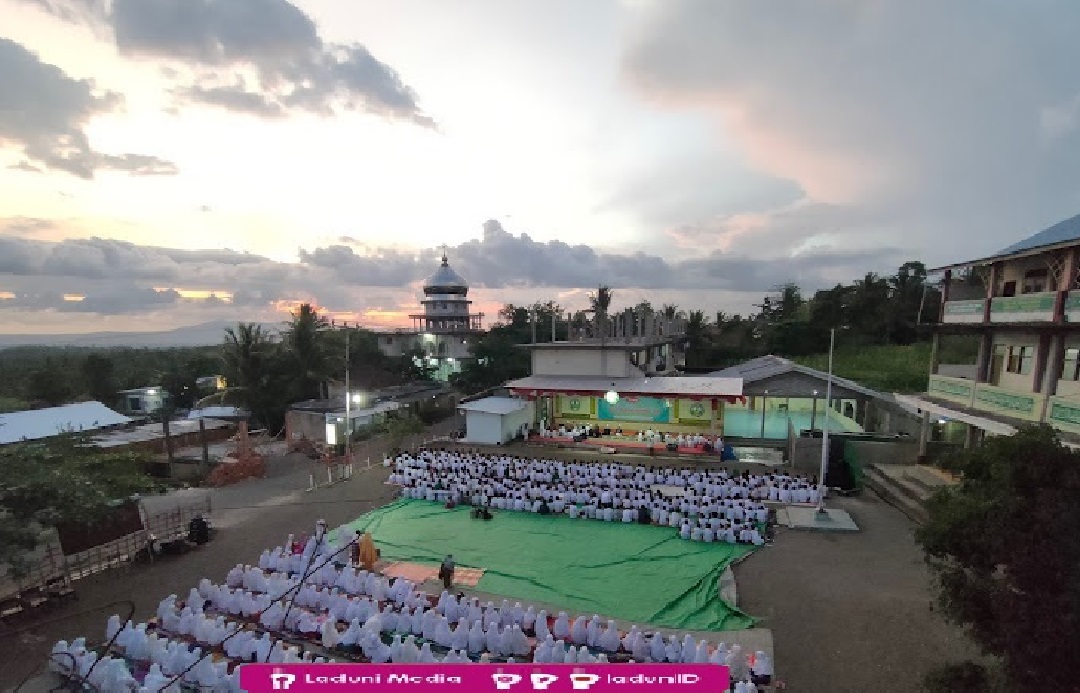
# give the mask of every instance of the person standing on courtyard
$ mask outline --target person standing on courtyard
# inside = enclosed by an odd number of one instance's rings
[[[450,590],[452,585],[455,568],[455,563],[452,556],[448,554],[440,566],[438,576],[442,580],[445,590]]]

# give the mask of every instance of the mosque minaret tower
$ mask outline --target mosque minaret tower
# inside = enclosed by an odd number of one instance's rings
[[[417,347],[421,351],[429,366],[435,369],[435,377],[445,381],[453,374],[460,371],[463,362],[470,359],[475,342],[483,330],[484,313],[471,313],[472,301],[468,299],[469,284],[450,266],[445,246],[442,250],[441,265],[423,284],[422,313],[409,315],[413,329],[386,336],[379,343],[386,353],[400,353]]]

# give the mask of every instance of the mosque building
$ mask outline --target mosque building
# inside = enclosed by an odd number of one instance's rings
[[[483,330],[484,313],[473,313],[471,309],[472,301],[468,299],[469,285],[449,264],[445,248],[441,258],[441,266],[423,284],[423,313],[411,314],[412,328],[379,334],[380,349],[389,356],[400,356],[414,350],[420,351],[428,366],[432,368],[436,379],[444,381],[462,370],[462,364],[472,359],[472,350]]]

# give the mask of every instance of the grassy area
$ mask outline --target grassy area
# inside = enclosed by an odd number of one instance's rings
[[[930,368],[931,344],[926,342],[903,346],[872,346],[849,349],[837,348],[834,357],[834,371],[837,376],[852,380],[866,387],[882,392],[893,392],[908,393],[925,392]],[[792,358],[800,364],[824,371],[828,369],[828,354]]]
[[[28,403],[18,398],[6,396],[0,396],[0,413],[7,413],[25,410],[29,407]]]

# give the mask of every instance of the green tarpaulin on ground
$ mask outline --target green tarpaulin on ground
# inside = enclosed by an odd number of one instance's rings
[[[347,531],[371,531],[384,559],[435,564],[451,553],[458,565],[485,569],[477,589],[510,598],[560,606],[572,610],[590,612],[638,623],[687,630],[738,630],[753,627],[755,620],[724,602],[719,595],[719,578],[728,564],[751,552],[751,547],[684,541],[670,528],[499,511],[491,521],[471,519],[469,507],[448,510],[436,502],[401,500],[375,510],[347,525]]]

